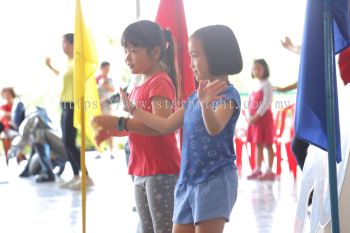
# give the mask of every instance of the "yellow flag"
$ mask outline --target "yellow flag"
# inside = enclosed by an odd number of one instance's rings
[[[74,109],[74,126],[79,129],[81,127],[81,111],[85,111],[85,127],[86,135],[95,146],[96,147],[94,139],[94,130],[90,123],[93,117],[101,114],[101,108],[95,76],[95,72],[98,66],[98,62],[97,55],[93,39],[90,31],[85,24],[83,18],[80,0],[77,0],[76,5],[75,31],[74,36],[74,101],[76,106]],[[82,107],[81,100],[85,100]]]
[[[81,129],[81,168],[82,174],[81,181],[82,203],[82,232],[86,233],[86,178],[85,155],[85,134],[94,143],[94,130],[90,123],[93,117],[101,114],[101,110],[96,82],[94,74],[98,66],[98,60],[93,40],[90,32],[84,23],[80,1],[81,0],[76,0],[76,8],[74,42],[74,100],[75,104],[74,111],[74,126]]]

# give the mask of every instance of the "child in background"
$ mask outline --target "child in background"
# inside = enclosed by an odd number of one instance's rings
[[[134,176],[135,198],[137,211],[139,215],[142,233],[172,233],[172,217],[174,201],[174,190],[178,177],[180,165],[180,154],[177,145],[175,134],[171,132],[161,136],[157,131],[153,130],[134,118],[129,118],[109,116],[100,116],[93,119],[97,128],[104,126],[97,137],[98,143],[112,136],[129,136],[130,149],[129,174]],[[143,20],[129,25],[125,30],[122,37],[122,45],[125,50],[125,60],[130,69],[132,74],[142,74],[142,78],[129,95],[130,99],[150,114],[162,118],[166,118],[170,116],[173,110],[172,103],[176,101],[176,94],[177,80],[174,61],[174,44],[170,31],[163,30],[154,22]]]
[[[108,77],[109,72],[110,68],[110,63],[106,61],[105,61],[101,63],[100,68],[100,74],[96,77],[96,81],[98,86],[98,91],[100,99],[101,109],[103,114],[110,115],[111,113],[111,104],[109,103],[109,99],[113,93],[114,92],[113,83],[112,79]],[[110,158],[114,160],[113,151],[113,139],[109,137],[108,141],[107,139],[110,153]],[[98,159],[102,157],[98,155],[94,158]]]
[[[272,171],[273,162],[275,155],[272,147],[274,138],[274,124],[273,115],[271,109],[272,97],[272,87],[268,79],[270,74],[268,65],[264,59],[258,59],[254,61],[251,74],[252,78],[258,80],[256,87],[251,93],[249,97],[249,113],[250,115],[247,140],[251,143],[254,143],[256,147],[256,167],[252,174],[247,177],[248,179],[271,180],[275,180],[275,175]],[[262,174],[261,167],[263,159],[263,153],[265,147],[268,152],[268,162],[266,171]]]
[[[240,73],[242,66],[242,59],[237,40],[231,29],[222,25],[215,25],[199,29],[190,37],[189,48],[191,59],[191,67],[196,78],[199,82],[198,90],[191,95],[183,107],[167,118],[160,117],[143,110],[138,105],[134,105],[128,98],[125,92],[121,91],[125,109],[137,119],[160,133],[167,134],[183,126],[183,140],[180,176],[175,189],[175,197],[173,223],[174,221],[173,233],[208,233],[222,233],[226,222],[228,221],[237,196],[238,178],[234,161],[236,157],[233,142],[235,127],[240,111],[240,95],[233,85],[229,83],[228,75]],[[103,129],[107,127],[97,119],[93,122]],[[127,129],[130,124],[126,124]],[[112,121],[112,125],[116,123]]]
[[[1,106],[0,107],[0,119],[1,129],[0,134],[3,130],[5,132],[9,130],[11,125],[11,115],[12,107],[14,102],[15,96],[16,98],[13,88],[3,88],[1,91],[1,96],[3,99],[4,100]]]
[[[10,148],[11,144],[11,140],[10,138],[15,136],[16,135],[11,135],[11,126],[12,110],[14,102],[16,96],[14,91],[13,88],[3,88],[1,91],[1,96],[3,100],[3,101],[0,102],[1,106],[0,107],[0,131],[2,143],[3,145],[6,158],[6,162],[8,163],[8,151]]]

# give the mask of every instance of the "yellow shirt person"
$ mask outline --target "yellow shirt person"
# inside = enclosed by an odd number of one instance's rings
[[[69,59],[68,62],[66,70],[63,76],[63,87],[61,93],[60,101],[63,102],[74,102],[74,59]]]
[[[70,161],[73,171],[74,177],[69,181],[62,184],[61,187],[63,188],[80,189],[81,185],[80,174],[81,167],[80,166],[80,152],[76,145],[76,140],[77,130],[74,126],[73,122],[74,118],[74,108],[79,106],[75,106],[74,99],[74,36],[71,32],[63,36],[62,46],[63,52],[67,55],[68,61],[67,66],[65,70],[62,74],[63,84],[62,90],[60,98],[61,106],[61,117],[62,139],[64,145],[67,152],[69,163]],[[61,73],[51,66],[51,59],[46,57],[46,64],[57,76]],[[93,182],[89,176],[87,176],[87,185],[92,187]]]

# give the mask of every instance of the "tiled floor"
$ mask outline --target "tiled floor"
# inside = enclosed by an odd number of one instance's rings
[[[0,233],[48,233],[81,233],[81,199],[80,192],[71,190],[59,189],[59,181],[48,184],[36,184],[34,178],[20,179],[18,175],[22,168],[12,159],[9,168],[4,165],[4,156],[0,156]],[[250,170],[243,166],[243,173],[239,183],[239,189],[238,198],[231,217],[231,221],[225,226],[225,233],[243,232],[254,233],[277,233],[293,232],[293,227],[297,201],[298,185],[294,182],[291,174],[287,170],[283,170],[283,175],[279,181],[273,182],[264,182],[248,181],[244,178]],[[132,212],[133,203],[133,189],[131,180],[126,171],[124,154],[120,152],[113,161],[107,156],[98,160],[94,159],[95,153],[87,153],[87,164],[89,171],[95,182],[94,188],[87,193],[87,233],[136,233],[137,213]],[[72,174],[68,165],[62,179],[69,179]]]

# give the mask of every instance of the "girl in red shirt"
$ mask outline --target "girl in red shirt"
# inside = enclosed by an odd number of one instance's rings
[[[95,119],[105,126],[103,131],[99,132],[97,138],[98,143],[110,136],[128,136],[130,145],[130,158],[128,170],[130,175],[134,176],[135,195],[136,205],[139,214],[141,225],[142,233],[155,232],[172,233],[172,219],[174,200],[174,190],[178,177],[180,165],[180,154],[177,145],[175,133],[160,136],[158,132],[146,126],[136,119],[110,116],[100,116]],[[174,110],[173,105],[176,99],[176,91],[177,83],[174,59],[174,44],[170,31],[163,30],[154,22],[143,20],[129,25],[125,30],[122,37],[122,44],[125,50],[125,61],[133,74],[142,74],[142,79],[132,91],[129,96],[130,100],[141,108],[158,116],[168,118]]]
[[[14,91],[13,88],[3,88],[1,91],[1,97],[3,98],[5,103],[0,106],[0,130],[1,128],[0,132],[1,134],[1,131],[6,131],[10,128],[11,114],[12,107],[14,100],[16,96]]]

